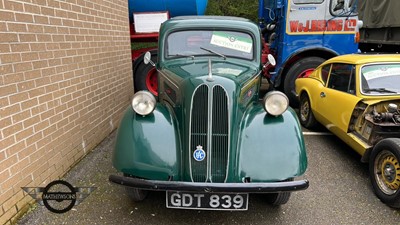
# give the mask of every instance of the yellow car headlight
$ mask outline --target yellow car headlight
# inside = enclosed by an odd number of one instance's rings
[[[134,94],[131,104],[134,111],[138,114],[144,116],[148,115],[153,112],[154,109],[156,105],[156,100],[154,96],[149,92],[145,91],[138,91],[138,92]]]
[[[271,91],[266,94],[263,99],[263,103],[264,109],[267,113],[274,116],[278,116],[284,113],[287,109],[289,105],[289,101],[286,95],[283,93],[279,91]]]

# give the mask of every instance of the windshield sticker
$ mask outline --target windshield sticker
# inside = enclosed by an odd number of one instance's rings
[[[388,76],[399,76],[400,74],[400,67],[398,66],[379,66],[379,68],[376,66],[371,67],[373,68],[367,68],[363,69],[363,73],[366,80],[369,80],[374,79],[379,77]]]
[[[213,34],[210,42],[211,44],[239,51],[249,53],[251,53],[252,47],[252,39],[248,38],[233,36],[223,32],[213,32]]]

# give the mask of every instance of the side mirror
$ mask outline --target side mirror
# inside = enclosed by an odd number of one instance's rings
[[[276,65],[276,61],[273,55],[269,54],[267,56],[268,62],[266,62],[263,66],[263,70],[268,70]]]
[[[155,64],[151,59],[151,54],[149,51],[145,53],[144,58],[144,63],[147,64],[149,63],[153,66],[155,66]]]
[[[273,66],[275,66],[276,65],[276,61],[274,57],[272,56],[274,55],[268,54],[267,58],[268,58],[269,63]]]

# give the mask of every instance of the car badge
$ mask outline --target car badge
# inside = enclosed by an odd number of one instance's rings
[[[202,146],[200,145],[199,144],[196,148],[196,149],[193,153],[193,157],[196,161],[200,161],[199,162],[204,160],[206,156],[206,152],[204,151]]]

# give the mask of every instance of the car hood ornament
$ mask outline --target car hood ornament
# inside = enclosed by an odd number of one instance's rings
[[[208,76],[206,80],[210,82],[214,81],[213,77],[212,76],[212,65],[211,60],[209,57],[208,64]]]

